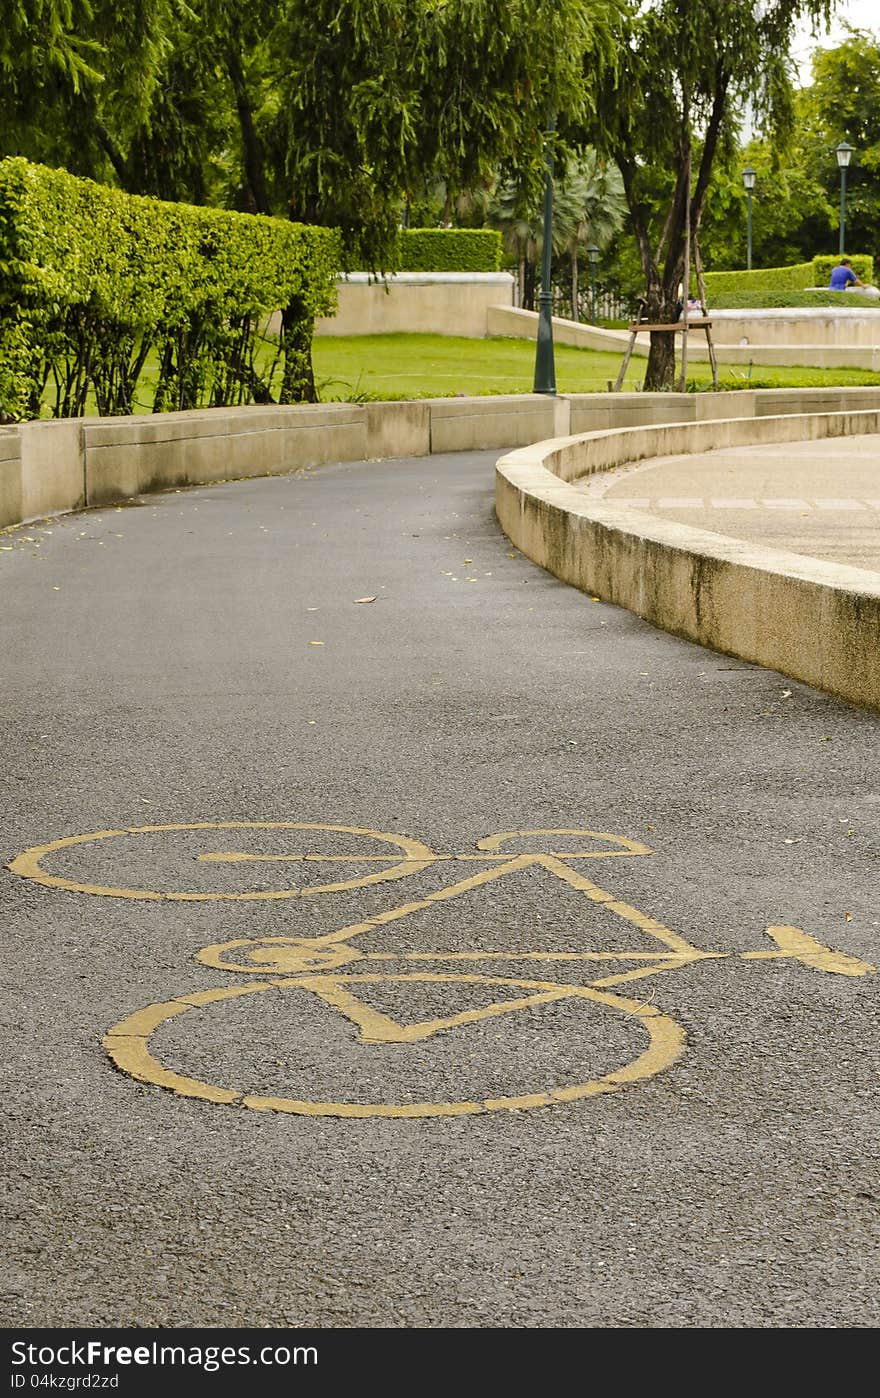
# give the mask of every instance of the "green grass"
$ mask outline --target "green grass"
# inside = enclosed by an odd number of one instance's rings
[[[535,342],[512,338],[477,339],[423,334],[388,334],[357,337],[317,336],[313,343],[313,362],[320,401],[388,400],[526,393],[533,389]],[[719,364],[720,385],[722,389],[843,386],[880,386],[880,374],[865,370],[759,366],[727,365]],[[605,392],[616,380],[623,355],[556,345],[555,350],[557,388],[560,393]],[[151,356],[144,369],[135,396],[135,412],[150,413],[159,366]],[[689,365],[688,382],[691,390],[711,389],[710,365],[697,360]],[[623,387],[631,392],[642,387],[647,360],[641,356],[633,359]],[[257,361],[268,360],[272,350],[266,344]],[[51,414],[51,395],[46,391],[44,414]],[[86,413],[96,415],[95,399],[90,397]]]
[[[391,334],[359,337],[317,336],[312,347],[316,381],[322,401],[358,399],[394,399],[524,393],[533,389],[535,342],[510,338],[475,339],[418,334]],[[880,375],[866,370],[755,366],[749,378],[748,366],[718,364],[722,388],[765,387],[879,386]],[[555,351],[557,390],[562,393],[605,391],[616,378],[623,356],[556,345]],[[689,366],[688,379],[697,388],[712,386],[709,364],[698,361]],[[641,386],[647,361],[641,358],[632,360],[624,387],[632,391]]]

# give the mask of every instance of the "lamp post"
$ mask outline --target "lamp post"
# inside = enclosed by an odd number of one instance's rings
[[[747,194],[747,269],[752,270],[752,196],[756,181],[756,172],[753,167],[747,166],[742,172],[742,178]]]
[[[841,185],[839,232],[839,252],[842,257],[845,251],[846,192],[846,172],[849,165],[854,148],[843,140],[836,148],[837,163],[840,169]]]
[[[591,323],[597,324],[597,309],[596,276],[599,257],[599,249],[597,245],[593,243],[588,246],[586,250],[590,265],[591,281]]]
[[[553,138],[555,127],[555,114],[550,114],[548,118],[544,149],[545,159],[545,176],[543,230],[543,249],[541,289],[538,300],[538,327],[533,392],[555,395],[556,390],[552,319],[552,295],[551,288],[552,254],[553,184],[554,167]]]

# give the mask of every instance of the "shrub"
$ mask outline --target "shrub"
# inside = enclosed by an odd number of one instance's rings
[[[813,262],[808,262],[782,267],[732,271],[718,271],[705,273],[706,294],[712,304],[717,304],[720,296],[756,291],[776,292],[802,290],[814,285],[815,274]]]
[[[831,291],[827,288],[813,291],[768,292],[752,291],[713,296],[708,309],[745,309],[794,308],[840,306],[853,307],[880,312],[880,302],[872,298],[859,294],[857,290],[846,292]]]
[[[500,268],[502,251],[501,234],[494,230],[482,229],[431,228],[402,230],[399,239],[400,271],[426,271],[492,272]]]
[[[332,311],[341,249],[335,231],[277,220],[140,198],[14,157],[0,163],[0,413],[8,419],[39,415],[46,386],[53,386],[55,416],[81,416],[91,392],[102,414],[132,413],[135,388],[149,355],[158,358],[159,372],[152,405],[154,411],[272,400],[276,374],[280,402],[314,398],[310,354],[314,316]],[[281,309],[283,329],[269,374],[261,376],[255,364],[259,327],[269,314]]]
[[[832,269],[841,259],[839,255],[820,255],[813,259],[813,267],[815,280],[813,284],[817,286],[827,287],[829,282]],[[867,282],[872,282],[874,273],[872,256],[863,254],[852,254],[849,259],[856,276]]]

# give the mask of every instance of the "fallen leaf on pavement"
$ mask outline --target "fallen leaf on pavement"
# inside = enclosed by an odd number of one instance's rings
[[[378,598],[375,596],[366,596],[355,599],[355,602],[359,604],[367,604],[375,602]]]

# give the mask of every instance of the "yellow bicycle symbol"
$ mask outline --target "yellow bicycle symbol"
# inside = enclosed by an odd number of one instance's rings
[[[193,824],[135,827],[61,839],[24,852],[9,865],[13,872],[46,885],[103,896],[174,900],[271,899],[310,896],[396,880],[442,864],[479,863],[480,869],[434,892],[319,936],[246,938],[210,945],[197,954],[198,963],[226,973],[257,978],[234,985],[187,993],[139,1009],[108,1030],[103,1045],[118,1068],[130,1076],[189,1097],[264,1111],[339,1117],[407,1117],[458,1116],[503,1109],[516,1110],[575,1101],[646,1080],[673,1064],[685,1048],[685,1029],[653,1004],[619,995],[615,988],[704,961],[728,959],[733,954],[702,951],[676,932],[596,884],[575,866],[590,860],[651,855],[649,847],[627,837],[576,829],[502,832],[480,840],[473,852],[439,854],[416,839],[349,826],[276,822],[206,822]],[[347,1020],[363,1045],[413,1045],[458,1028],[565,1000],[582,1005],[592,1003],[635,1020],[648,1039],[642,1053],[614,1071],[564,1086],[550,1084],[509,1095],[457,1101],[384,1102],[328,1101],[244,1093],[177,1072],[154,1053],[149,1042],[159,1028],[179,1016],[204,1014],[217,1004],[290,988],[306,992]],[[550,950],[369,951],[370,932],[537,866],[591,903],[651,940],[652,949],[554,951]],[[46,870],[42,862],[61,850],[119,838],[127,840],[181,833],[260,831],[344,836],[367,847],[340,853],[201,850],[193,856],[200,865],[242,870],[256,865],[304,869],[353,865],[352,877],[276,889],[226,890],[159,890],[88,883]],[[491,988],[494,1000],[454,1014],[404,1024],[368,1004],[369,987],[420,985]],[[870,964],[827,948],[799,928],[777,925],[766,930],[776,949],[739,953],[740,960],[793,959],[813,970],[848,976],[863,976],[877,969]],[[583,968],[594,962],[599,975],[585,984],[546,978],[568,966]],[[563,837],[589,846],[572,850],[509,849],[514,841],[546,845]],[[495,968],[517,968],[517,974],[486,974]]]

